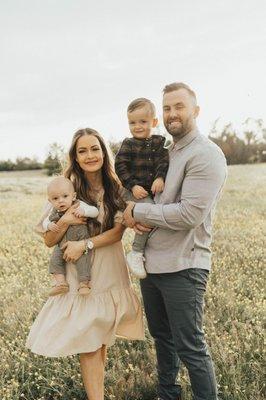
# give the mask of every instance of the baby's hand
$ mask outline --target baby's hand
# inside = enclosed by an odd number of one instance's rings
[[[55,233],[59,232],[60,229],[59,228],[56,223],[52,222],[51,221],[48,225],[48,227],[47,227],[49,231],[55,232]]]
[[[141,186],[139,185],[135,185],[132,189],[133,196],[137,199],[142,199],[148,196],[148,192]]]
[[[151,190],[153,194],[162,192],[164,189],[164,180],[160,177],[155,179],[152,185]]]
[[[73,211],[73,213],[76,217],[80,218],[84,216],[85,215],[85,211],[79,207]]]

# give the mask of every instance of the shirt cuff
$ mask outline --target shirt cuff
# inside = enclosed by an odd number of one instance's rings
[[[145,203],[136,203],[133,211],[134,219],[138,222],[143,222],[143,221],[145,218],[150,209],[153,204]]]

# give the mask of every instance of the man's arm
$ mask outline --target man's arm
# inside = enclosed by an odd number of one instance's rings
[[[134,206],[134,219],[139,222],[153,226],[158,227],[175,230],[190,230],[200,225],[204,220],[210,211],[218,196],[224,184],[227,173],[227,169],[225,159],[220,153],[216,152],[211,153],[207,151],[196,155],[192,159],[188,161],[185,175],[182,186],[181,199],[179,202],[170,204],[144,204],[139,203]]]

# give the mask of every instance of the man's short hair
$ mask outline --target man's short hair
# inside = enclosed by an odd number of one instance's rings
[[[180,90],[178,89],[183,89],[187,90],[188,93],[197,101],[196,95],[194,91],[186,84],[182,82],[175,82],[170,84],[169,84],[165,86],[163,90],[163,94],[169,93],[173,91]]]
[[[137,98],[130,103],[127,109],[127,112],[130,113],[134,111],[147,105],[149,107],[152,117],[155,117],[156,113],[155,107],[153,103],[148,99],[144,98]]]

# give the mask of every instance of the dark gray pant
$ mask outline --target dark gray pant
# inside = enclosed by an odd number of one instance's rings
[[[174,400],[181,391],[180,385],[175,383],[181,360],[188,370],[192,388],[194,400],[217,400],[217,385],[211,357],[207,348],[202,327],[203,319],[203,298],[206,287],[208,275],[207,270],[193,268],[173,273],[155,274],[150,274],[144,279],[140,281],[149,330],[155,341],[159,386],[159,396],[164,400]]]
[[[134,237],[134,240],[132,245],[132,249],[135,251],[139,252],[144,253],[145,248],[147,240],[148,240],[149,232],[145,233],[141,235],[136,233]],[[124,200],[127,201],[133,201],[137,203],[147,203],[154,204],[154,202],[150,195],[142,199],[136,199],[131,192],[131,191],[126,190],[125,194],[124,195]]]
[[[66,263],[63,258],[64,252],[60,247],[60,245],[56,245],[54,248],[50,258],[49,272],[52,274],[61,274],[66,275]],[[74,263],[76,267],[78,280],[80,282],[91,280],[91,250],[86,254],[82,254],[80,258]]]
[[[66,274],[66,263],[63,257],[64,253],[61,249],[62,244],[67,241],[71,241],[87,239],[89,236],[88,228],[87,225],[71,225],[62,239],[54,248],[50,258],[49,271],[52,274]],[[86,254],[82,254],[81,256],[75,263],[77,271],[78,281],[81,282],[91,280],[91,250]]]

